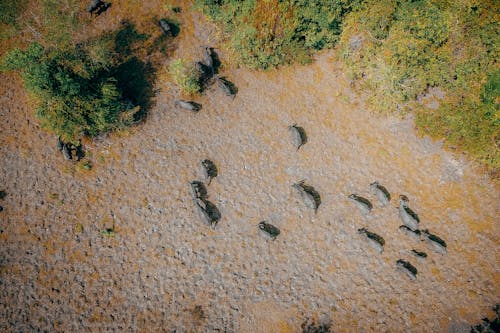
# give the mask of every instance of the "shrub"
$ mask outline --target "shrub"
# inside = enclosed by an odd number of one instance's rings
[[[4,59],[3,68],[9,70],[20,70],[27,90],[35,96],[39,102],[37,112],[43,126],[60,136],[64,142],[71,142],[76,144],[83,135],[94,136],[100,133],[114,129],[126,124],[120,122],[120,112],[126,108],[121,93],[117,86],[117,79],[113,76],[111,68],[115,65],[111,56],[111,50],[102,49],[106,43],[89,42],[68,50],[54,49],[45,49],[40,44],[32,43],[25,51],[15,49],[8,53]]]
[[[27,0],[18,0],[16,1],[0,1],[0,24],[11,25],[15,24],[17,18],[22,11],[26,4]]]
[[[172,61],[169,67],[169,71],[174,81],[178,85],[182,92],[189,94],[193,94],[197,93],[201,91],[201,87],[200,83],[201,77],[201,73],[196,69],[195,65],[183,59],[179,59]]]
[[[246,0],[241,1],[223,0],[195,0],[197,7],[223,27],[228,37],[228,46],[232,50],[238,61],[250,67],[264,69],[297,61],[303,63],[308,62],[313,51],[331,47],[335,44],[341,31],[342,22],[345,15],[358,5],[362,1],[334,0],[289,0],[285,1],[273,0],[266,1]]]
[[[494,87],[498,85],[498,72],[496,62],[498,58],[498,27],[495,16],[499,9],[498,1],[478,1],[450,2],[443,0],[389,1],[366,0],[359,8],[346,16],[340,41],[339,54],[346,63],[351,77],[360,80],[360,87],[368,90],[370,104],[375,110],[387,112],[415,112],[417,126],[421,132],[439,138],[445,138],[449,144],[463,149],[471,156],[495,169],[500,167],[498,115],[498,91]],[[426,109],[417,101],[417,97],[426,95],[431,87],[439,87],[444,96],[437,110]]]

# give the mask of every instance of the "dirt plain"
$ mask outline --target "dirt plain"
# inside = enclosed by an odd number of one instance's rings
[[[372,114],[361,93],[351,88],[333,50],[319,55],[312,64],[262,72],[224,66],[220,71],[240,89],[233,100],[214,86],[195,99],[204,108],[196,114],[174,108],[174,101],[181,96],[174,85],[158,82],[154,106],[142,123],[130,129],[83,142],[93,169],[85,170],[80,163],[64,161],[56,146],[56,137],[40,129],[18,75],[2,73],[0,89],[0,189],[7,192],[0,215],[0,331],[5,332],[49,331],[59,332],[298,332],[305,318],[330,318],[334,332],[469,332],[469,326],[480,321],[500,299],[498,204],[500,199],[498,186],[475,164],[444,150],[439,142],[416,136],[412,119]],[[181,31],[171,58],[201,55],[201,45],[218,46],[218,32],[182,2]],[[203,223],[193,203],[189,181],[203,180],[201,162],[205,157],[215,161],[220,172],[208,187],[209,197],[219,208],[223,217],[214,230]],[[397,208],[398,194],[408,195],[411,207],[420,215],[422,229],[428,228],[447,242],[447,254],[434,253],[428,245],[401,232]],[[316,214],[304,204],[292,184],[304,179],[320,192],[323,202]],[[119,25],[127,13],[120,1],[96,21],[96,31]],[[385,251],[378,253],[356,231],[363,226],[385,237]],[[388,207],[380,207],[368,185],[376,180],[388,188],[393,198]],[[293,146],[288,126],[296,123],[307,129],[308,141],[298,152]],[[346,197],[353,192],[370,199],[375,207],[369,215],[362,215]],[[275,242],[263,236],[256,225],[264,219],[282,229]],[[407,259],[419,270],[415,281],[395,268],[397,259]],[[142,10],[161,12],[160,2],[150,1]],[[424,250],[429,256],[423,260],[412,255],[411,249]],[[115,235],[105,236],[100,231],[113,227]],[[218,51],[224,63],[224,50]]]

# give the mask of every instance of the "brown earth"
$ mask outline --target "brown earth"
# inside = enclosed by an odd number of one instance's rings
[[[143,123],[131,129],[86,142],[85,149],[94,168],[87,172],[80,163],[66,162],[57,150],[55,136],[41,130],[16,74],[1,74],[0,99],[0,189],[7,192],[0,215],[0,331],[9,332],[45,330],[71,332],[95,331],[236,332],[298,332],[305,317],[330,317],[335,332],[468,332],[468,326],[479,321],[500,298],[499,254],[499,188],[473,164],[442,149],[441,144],[416,136],[411,119],[375,116],[363,102],[364,96],[351,90],[333,51],[321,54],[312,65],[263,72],[225,67],[220,71],[240,89],[233,100],[213,86],[195,100],[204,106],[198,115],[173,107],[179,93],[173,85],[159,82],[154,106]],[[219,45],[216,31],[184,4],[181,28],[172,57],[199,57],[202,45]],[[203,223],[193,203],[188,182],[202,178],[201,160],[210,158],[218,165],[219,175],[208,188],[210,198],[222,211],[222,219],[214,230]],[[398,194],[406,194],[423,225],[448,243],[447,255],[435,254],[428,245],[402,233],[396,207]],[[317,214],[306,206],[291,185],[303,179],[315,186],[323,198]],[[378,254],[356,231],[364,226],[386,238],[385,252]],[[376,179],[391,191],[393,199],[389,206],[382,209],[368,187]],[[124,15],[119,2],[95,22],[98,27],[117,27]],[[294,149],[287,126],[297,123],[305,128],[310,140],[298,151]],[[375,205],[369,216],[363,216],[347,198],[352,192],[369,198]],[[265,239],[256,226],[263,219],[282,229],[276,241]],[[419,270],[414,282],[395,267],[399,258],[411,261]],[[425,250],[429,256],[423,260],[411,255],[411,249]],[[110,237],[101,234],[102,229],[114,227],[115,235]],[[162,8],[153,0],[145,9]],[[224,51],[218,51],[226,64]]]

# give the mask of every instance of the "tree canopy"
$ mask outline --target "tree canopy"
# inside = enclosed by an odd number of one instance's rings
[[[127,108],[121,92],[117,85],[117,80],[113,75],[114,58],[112,52],[112,40],[108,38],[102,38],[95,41],[79,44],[73,49],[46,49],[39,44],[33,43],[25,50],[15,49],[5,56],[3,67],[8,70],[20,70],[27,90],[33,94],[39,101],[37,112],[43,126],[61,136],[64,141],[74,142],[84,135],[93,136],[120,126],[132,120],[120,117],[121,112]]]

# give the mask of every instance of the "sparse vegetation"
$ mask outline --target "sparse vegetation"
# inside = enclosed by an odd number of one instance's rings
[[[76,234],[80,234],[83,232],[83,228],[84,229],[82,224],[81,223],[77,223],[75,226],[75,232]]]
[[[116,234],[114,228],[114,227],[112,228],[108,228],[101,230],[100,234],[103,236],[108,237],[114,237]]]
[[[197,70],[193,63],[191,63],[184,59],[177,59],[172,61],[169,67],[169,71],[174,81],[179,87],[182,92],[188,94],[193,94],[197,93],[201,91],[201,87],[200,82],[202,73]]]
[[[74,34],[82,29],[83,23],[78,14],[82,11],[85,5],[81,1],[75,0],[67,0],[63,1],[57,0],[41,0],[41,20],[35,21],[35,25],[34,28],[37,33],[38,37],[42,39],[43,44],[57,49],[68,48],[75,45]]]
[[[88,171],[90,171],[92,168],[92,164],[91,162],[87,160],[88,161],[84,161],[81,165],[82,169]]]

